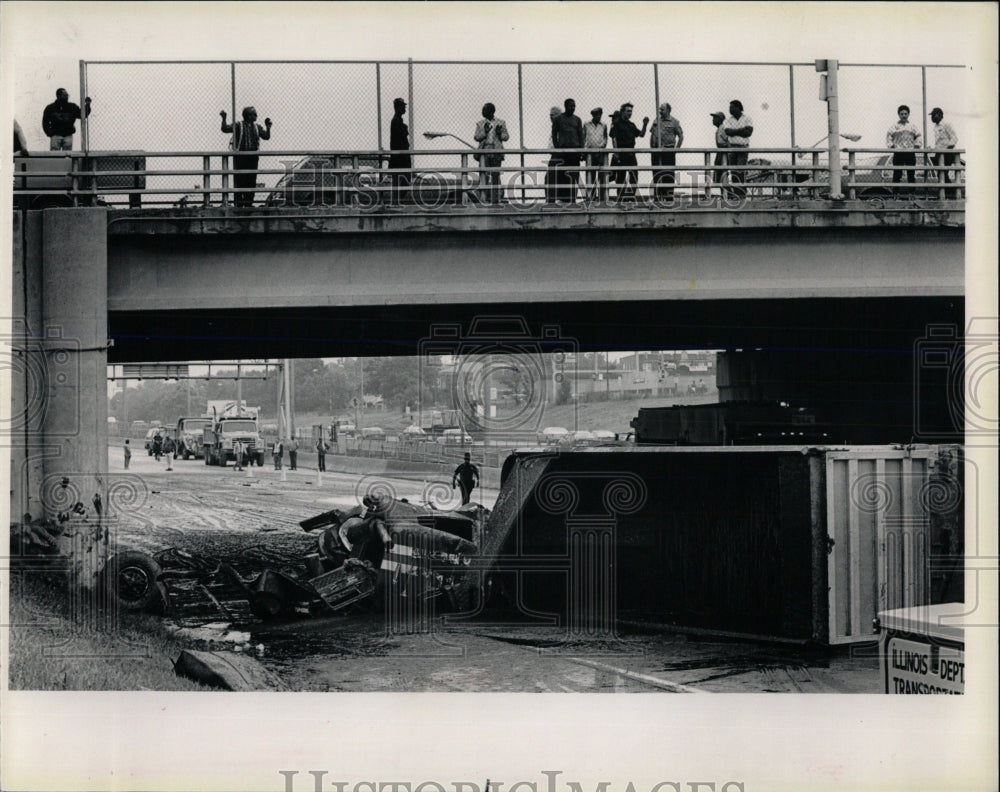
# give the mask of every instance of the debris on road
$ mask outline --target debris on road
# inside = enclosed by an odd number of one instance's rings
[[[174,665],[176,675],[192,679],[208,686],[239,692],[280,691],[286,689],[280,680],[252,657],[240,653],[190,650],[183,650]]]

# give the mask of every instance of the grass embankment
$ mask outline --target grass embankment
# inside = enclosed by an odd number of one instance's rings
[[[184,647],[165,636],[160,619],[148,614],[120,613],[114,625],[106,614],[74,614],[74,610],[84,610],[79,603],[73,604],[63,577],[46,573],[15,574],[10,579],[9,660],[8,686],[10,690],[134,691],[139,690],[172,691],[195,691],[207,689],[197,683],[175,675],[172,664]]]

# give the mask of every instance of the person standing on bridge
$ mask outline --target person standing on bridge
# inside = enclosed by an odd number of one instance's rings
[[[676,157],[675,150],[682,146],[684,136],[680,122],[671,115],[672,106],[668,103],[662,103],[659,108],[658,116],[650,128],[651,163],[653,167],[654,198],[664,197],[668,202],[672,200],[674,190],[673,186],[676,180],[674,171],[657,169],[661,166],[670,167],[676,166]]]
[[[900,182],[904,171],[900,168],[906,167],[906,177],[909,184],[915,184],[915,176],[916,156],[914,149],[921,147],[922,142],[920,130],[909,120],[910,108],[906,105],[900,105],[897,110],[898,120],[886,133],[886,148],[895,150],[892,157],[893,172],[892,181],[895,184]]]
[[[235,152],[258,152],[260,140],[269,140],[272,124],[271,118],[266,118],[263,127],[256,123],[258,115],[255,107],[249,106],[242,110],[243,121],[227,124],[227,114],[225,110],[220,111],[222,133],[232,134],[230,148]],[[238,190],[246,188],[247,192],[235,192],[233,201],[236,207],[248,207],[253,206],[259,156],[255,153],[234,154],[233,160],[234,174],[234,187]]]
[[[637,138],[645,137],[649,122],[649,117],[643,117],[643,126],[641,130],[631,120],[634,107],[632,103],[624,103],[620,109],[618,118],[613,121],[612,128],[610,132],[615,148],[634,149]],[[636,154],[632,151],[617,154],[618,163],[621,167],[616,173],[616,181],[618,185],[618,193],[616,197],[618,201],[635,198],[638,175]]]
[[[465,505],[469,503],[472,490],[479,484],[479,472],[477,467],[471,463],[471,455],[467,451],[464,455],[464,462],[457,467],[453,474],[452,489],[454,489],[457,483],[460,488],[462,505]]]
[[[727,138],[729,152],[727,156],[729,166],[746,166],[748,162],[748,149],[750,145],[750,138],[754,131],[752,119],[747,115],[743,113],[743,104],[738,100],[732,100],[729,106],[730,115],[723,124],[723,130]],[[746,170],[741,170],[730,171],[730,179],[732,183],[744,183],[746,179]],[[734,192],[740,198],[744,197],[746,193],[742,187]]]
[[[564,101],[564,112],[557,115],[552,124],[552,138],[554,147],[558,149],[583,149],[583,126],[579,117],[575,115],[576,101],[570,98]],[[562,163],[555,170],[556,184],[556,202],[576,203],[578,169],[582,154],[573,151],[561,152],[558,156]]]
[[[587,196],[589,200],[603,202],[607,202],[607,173],[605,169],[606,155],[603,150],[607,147],[609,137],[607,125],[601,119],[603,115],[603,108],[597,107],[591,111],[591,120],[583,124],[584,147],[589,150],[595,150],[595,153],[587,153],[587,165],[586,180],[588,187]]]
[[[933,164],[939,168],[945,167],[943,171],[945,183],[952,183],[951,171],[947,169],[957,161],[957,154],[946,152],[957,148],[958,138],[951,124],[943,121],[944,114],[941,108],[936,107],[929,113],[934,126],[934,147],[939,152],[933,155]]]
[[[477,122],[473,140],[478,141],[480,151],[473,155],[483,168],[480,174],[481,183],[485,188],[481,194],[483,200],[497,205],[500,201],[500,168],[504,160],[503,143],[510,139],[505,120],[495,117],[495,105],[488,102],[482,108],[482,118]]]
[[[728,137],[723,128],[723,123],[726,117],[722,111],[717,111],[710,114],[715,128],[715,139],[717,151],[714,157],[715,168],[709,171],[709,182],[706,186],[706,196],[711,195],[711,186],[713,182],[720,186],[720,190],[725,190],[722,186],[726,175],[727,154],[722,150],[728,148]]]
[[[73,147],[73,136],[75,132],[75,121],[91,114],[91,97],[85,97],[85,116],[81,114],[81,107],[69,101],[69,95],[65,88],[58,88],[56,94],[56,101],[46,106],[43,112],[42,125],[44,133],[50,140],[50,150],[54,151],[63,150],[70,151]]]
[[[405,151],[405,154],[395,153],[391,154],[388,161],[392,190],[392,203],[397,203],[400,199],[405,188],[411,184],[413,175],[409,172],[398,173],[398,169],[412,169],[412,158],[409,153],[410,147],[409,129],[403,118],[408,106],[403,98],[396,98],[393,103],[394,107],[394,114],[390,124],[390,149],[394,152]]]

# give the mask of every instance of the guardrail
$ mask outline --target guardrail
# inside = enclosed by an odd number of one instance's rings
[[[114,208],[167,208],[182,210],[237,207],[241,212],[253,208],[364,212],[389,206],[420,213],[460,209],[480,211],[524,211],[559,208],[593,211],[617,210],[638,205],[669,211],[689,209],[732,210],[759,207],[758,201],[805,202],[828,199],[830,170],[825,149],[773,148],[739,149],[740,158],[732,162],[733,149],[697,148],[671,149],[675,164],[619,163],[624,154],[646,158],[657,150],[637,149],[514,149],[505,149],[506,160],[499,167],[483,168],[469,149],[410,151],[414,168],[386,168],[390,152],[374,150],[354,151],[259,151],[260,164],[252,170],[237,170],[232,151],[158,152],[66,152],[15,158],[14,195],[18,208],[40,208],[46,206],[104,205]],[[893,149],[844,149],[842,184],[847,199],[895,198],[964,199],[965,150],[912,149],[916,165],[893,165]],[[235,187],[237,177],[252,174],[255,187]],[[150,162],[167,164],[171,167],[147,167]]]

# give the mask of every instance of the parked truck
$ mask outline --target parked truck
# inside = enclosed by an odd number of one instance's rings
[[[185,461],[192,457],[199,458],[204,456],[203,444],[204,430],[211,427],[212,423],[211,417],[185,417],[179,418],[174,433],[175,449],[174,458],[182,457]]]
[[[203,451],[206,465],[226,466],[229,460],[235,460],[233,445],[237,439],[243,442],[245,458],[251,465],[255,462],[259,466],[263,466],[265,445],[261,438],[256,418],[245,416],[226,416],[210,422],[203,430]]]

